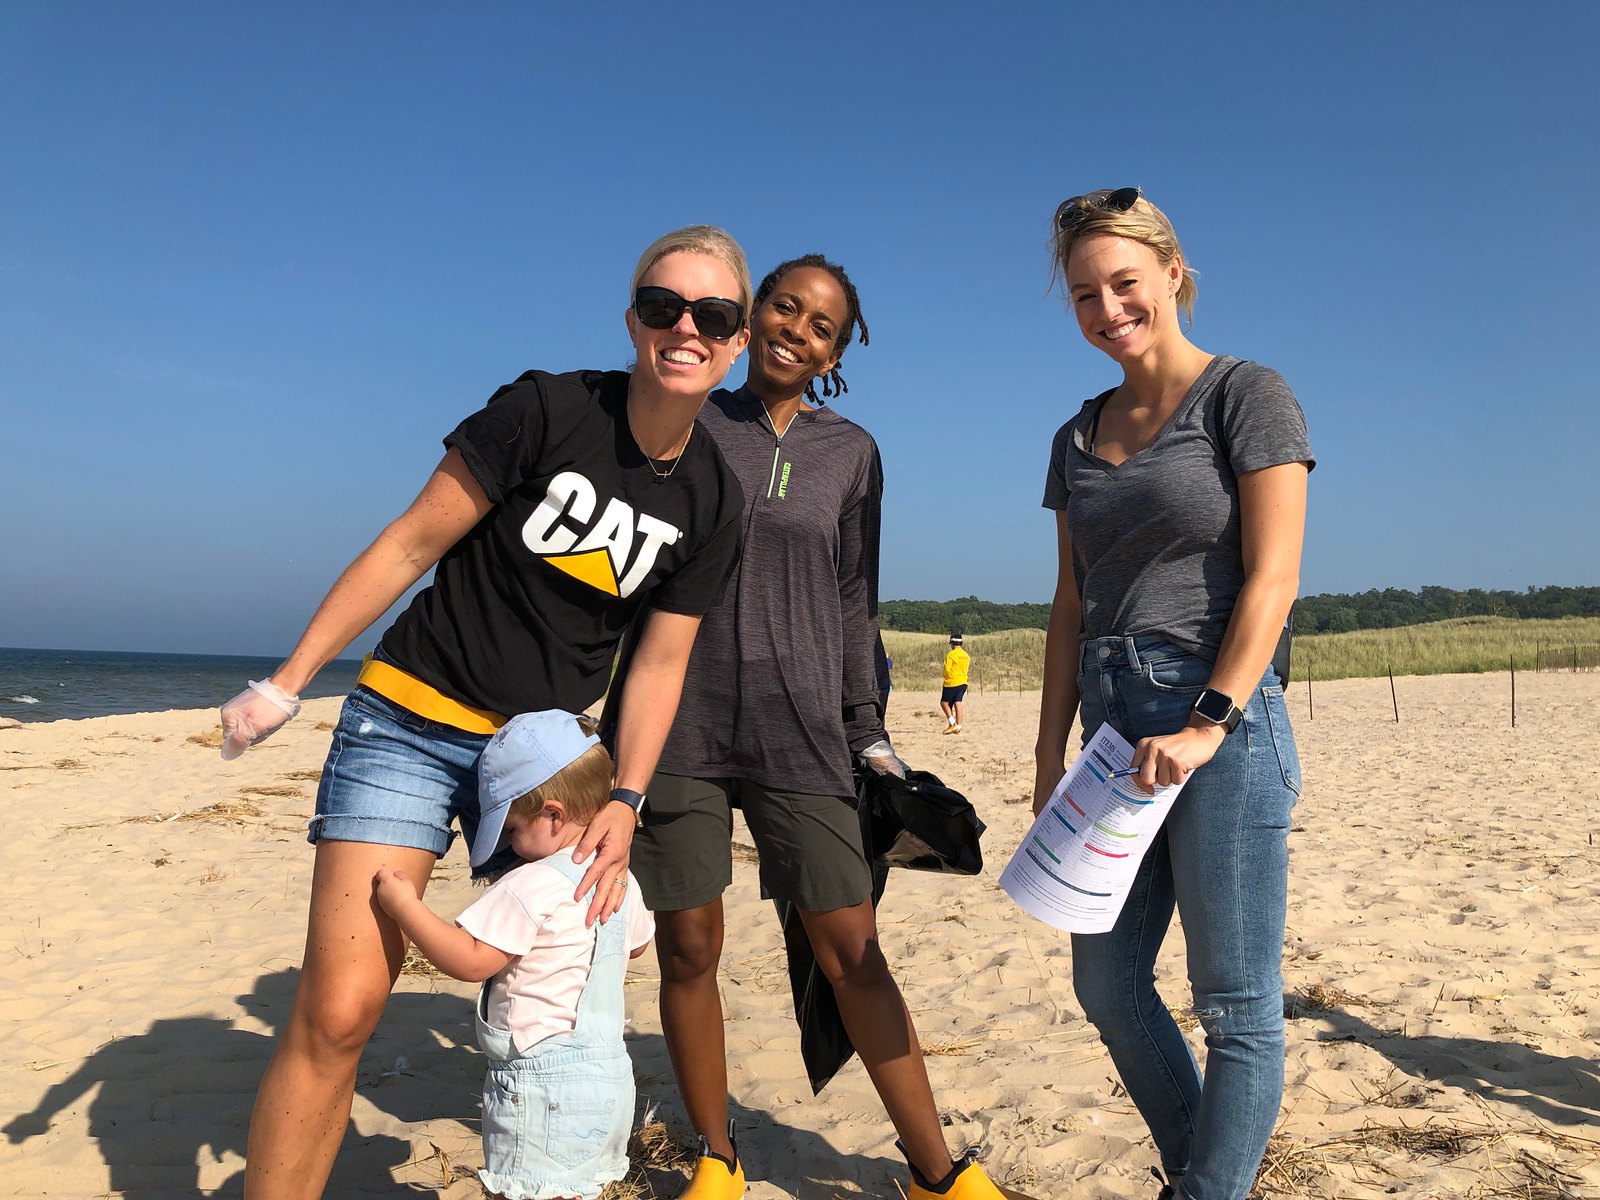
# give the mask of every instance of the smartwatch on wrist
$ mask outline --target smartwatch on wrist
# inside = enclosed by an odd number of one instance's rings
[[[616,788],[610,792],[609,800],[627,805],[634,813],[636,820],[636,826],[642,826],[643,822],[642,812],[646,799],[645,794],[630,789]]]
[[[1226,734],[1230,734],[1236,729],[1243,717],[1243,712],[1234,703],[1232,697],[1215,689],[1207,688],[1199,696],[1194,703],[1192,711],[1203,719],[1211,723],[1223,726]]]

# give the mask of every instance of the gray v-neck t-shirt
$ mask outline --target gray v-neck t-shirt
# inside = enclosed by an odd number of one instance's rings
[[[1112,392],[1094,397],[1055,435],[1042,506],[1066,513],[1082,613],[1081,638],[1154,635],[1212,661],[1216,657],[1244,580],[1237,475],[1293,461],[1315,467],[1303,411],[1279,373],[1255,363],[1219,355],[1208,364],[1172,417],[1150,445],[1116,466],[1090,453],[1086,441],[1094,415]]]

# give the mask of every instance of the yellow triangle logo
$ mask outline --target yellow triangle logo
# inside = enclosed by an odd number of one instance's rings
[[[557,569],[582,582],[611,596],[620,596],[616,577],[611,565],[609,554],[605,549],[598,549],[581,554],[553,556],[546,556],[545,561]]]

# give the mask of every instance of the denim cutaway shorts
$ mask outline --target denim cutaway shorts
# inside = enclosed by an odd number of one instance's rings
[[[364,687],[355,688],[343,705],[319,783],[315,813],[308,830],[308,841],[352,841],[423,849],[442,857],[454,840],[453,819],[469,842],[478,827],[477,762],[490,736],[470,733],[422,717]]]

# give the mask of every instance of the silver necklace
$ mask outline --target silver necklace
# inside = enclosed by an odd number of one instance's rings
[[[657,466],[655,460],[640,448],[655,477],[655,482],[659,484],[669,479],[682,459],[692,438],[693,427],[692,424],[670,466],[664,471]]]

